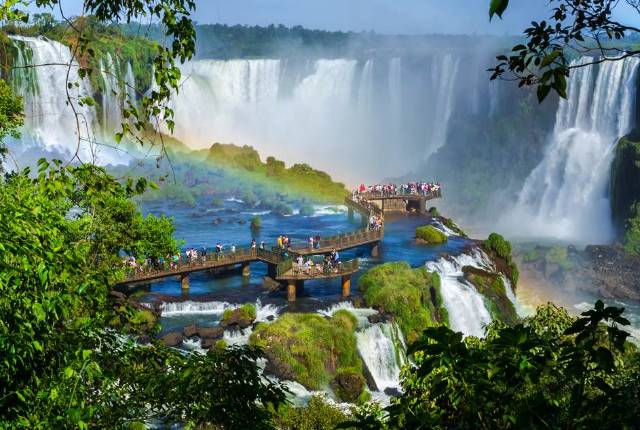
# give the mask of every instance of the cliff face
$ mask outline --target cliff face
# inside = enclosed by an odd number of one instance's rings
[[[621,236],[622,236],[627,228],[627,223],[634,215],[633,207],[635,203],[640,202],[640,130],[636,129],[628,135],[621,138],[617,144],[615,156],[611,169],[611,203],[613,220]]]

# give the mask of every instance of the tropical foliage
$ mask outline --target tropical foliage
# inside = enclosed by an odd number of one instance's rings
[[[599,300],[594,307],[575,320],[563,310],[552,305],[540,307],[534,316],[516,325],[508,326],[495,322],[488,328],[486,339],[466,338],[443,326],[426,329],[421,340],[409,347],[417,366],[404,368],[402,383],[403,391],[382,414],[378,411],[365,411],[355,422],[361,428],[395,429],[452,428],[561,428],[570,429],[603,428],[635,428],[640,411],[640,375],[639,356],[635,347],[626,342],[628,334],[617,327],[630,324],[622,315],[623,308],[606,307]]]

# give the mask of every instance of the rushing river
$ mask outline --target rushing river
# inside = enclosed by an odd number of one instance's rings
[[[388,398],[384,391],[390,392],[399,389],[399,368],[406,363],[404,340],[397,325],[388,323],[371,324],[366,317],[376,312],[370,309],[355,309],[351,301],[360,294],[357,288],[358,277],[368,268],[390,261],[406,261],[413,267],[424,266],[439,273],[442,280],[442,295],[453,328],[467,335],[482,336],[485,325],[491,321],[485,301],[472,285],[463,280],[462,267],[468,265],[492,270],[492,264],[482,252],[472,246],[475,242],[457,236],[440,225],[449,237],[448,243],[436,246],[417,245],[414,240],[415,228],[430,221],[428,217],[411,214],[386,215],[385,234],[378,257],[370,257],[370,247],[365,246],[340,253],[343,260],[360,258],[361,271],[353,277],[350,300],[342,298],[339,279],[305,282],[304,292],[299,294],[295,303],[287,303],[286,291],[268,292],[262,288],[267,265],[259,262],[251,263],[251,277],[243,278],[238,270],[216,275],[206,272],[190,274],[190,290],[182,292],[179,280],[172,278],[153,283],[142,300],[160,301],[162,308],[162,334],[193,324],[203,327],[217,326],[225,309],[245,303],[256,303],[258,322],[271,321],[284,312],[317,312],[328,316],[339,309],[349,309],[358,317],[359,326],[356,334],[358,349],[377,387],[372,393],[373,397],[384,402]],[[359,216],[350,221],[344,206],[316,206],[314,215],[304,216],[294,211],[294,215],[284,216],[248,207],[241,201],[228,197],[222,207],[214,208],[201,201],[195,209],[168,202],[145,203],[143,212],[170,215],[175,218],[176,237],[185,241],[184,248],[211,249],[221,242],[228,253],[231,246],[248,247],[254,237],[259,244],[263,240],[267,247],[275,245],[278,235],[288,235],[294,245],[308,242],[308,238],[317,234],[326,237],[355,230],[360,227]],[[587,307],[586,299],[557,290],[550,292],[530,286],[525,281],[522,291],[518,290],[518,300],[510,287],[507,292],[521,316],[533,312],[536,306],[552,299],[576,315]],[[247,344],[251,332],[250,328],[243,331],[225,332],[224,339],[229,344]],[[286,382],[299,400],[308,398],[311,394],[298,384]],[[630,318],[636,327],[640,327],[639,307],[632,304]],[[263,220],[259,232],[251,232],[250,219],[257,215]],[[185,340],[181,347],[188,350],[200,350],[199,341]],[[632,328],[633,335],[640,332],[637,328]]]

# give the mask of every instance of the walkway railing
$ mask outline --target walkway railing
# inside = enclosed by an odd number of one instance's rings
[[[283,273],[278,275],[279,279],[296,280],[307,280],[314,279],[333,278],[354,273],[359,270],[359,259],[355,259],[344,262],[340,262],[336,264],[328,265],[323,263],[319,263],[309,267],[299,266],[293,262],[290,269]]]
[[[356,198],[360,198],[365,200],[370,199],[393,198],[425,198],[430,199],[442,197],[441,189],[436,191],[422,192],[408,192],[410,191],[392,193],[384,192],[368,192],[360,193],[356,194]]]
[[[195,271],[212,269],[260,260],[267,263],[277,265],[276,271],[278,276],[289,271],[293,268],[293,260],[299,255],[323,254],[335,250],[348,249],[382,240],[384,233],[384,228],[374,229],[365,228],[352,232],[320,239],[320,247],[307,247],[303,245],[295,246],[285,250],[275,247],[271,250],[256,248],[236,248],[234,252],[227,251],[219,253],[212,253],[194,258],[182,258],[177,264],[169,261],[164,262],[162,267],[126,268],[126,277],[120,284],[128,284],[189,273]],[[382,215],[381,210],[374,204],[364,201],[357,202],[348,198],[344,201],[348,206],[362,214],[368,220],[373,215]],[[346,262],[342,267],[348,267]]]

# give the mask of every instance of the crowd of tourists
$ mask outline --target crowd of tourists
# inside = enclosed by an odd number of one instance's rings
[[[358,197],[365,194],[375,196],[387,197],[411,195],[431,196],[440,192],[442,188],[441,183],[427,182],[407,182],[409,183],[395,184],[391,183],[387,184],[366,185],[362,184],[353,191],[353,196],[354,200],[358,200]]]
[[[307,275],[311,276],[317,273],[325,274],[338,273],[342,264],[339,254],[336,249],[332,249],[331,253],[325,254],[322,263],[316,263],[310,256],[306,257],[299,255],[297,256],[296,261],[295,271],[304,273]]]

